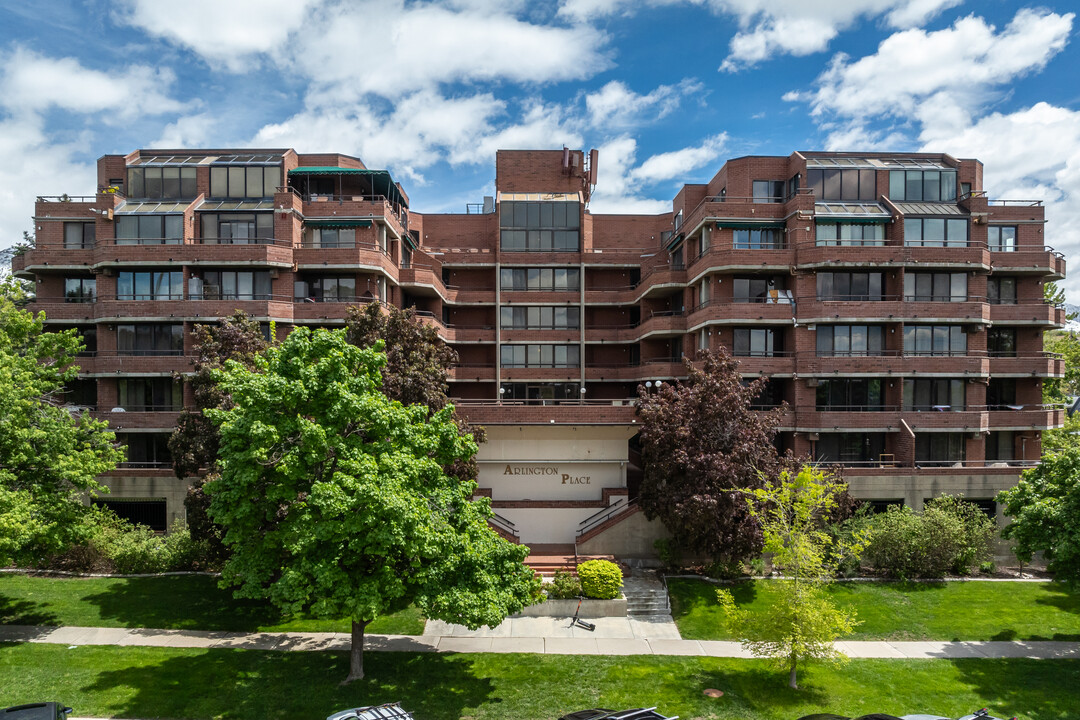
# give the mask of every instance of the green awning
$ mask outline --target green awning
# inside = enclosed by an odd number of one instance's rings
[[[407,207],[408,203],[394,182],[390,173],[385,170],[334,167],[330,166],[302,166],[288,171],[289,176],[361,176],[370,178],[374,194],[383,194],[393,202]]]
[[[747,229],[782,229],[786,226],[784,223],[772,221],[761,222],[757,222],[741,220],[720,220],[716,221],[717,228]]]
[[[356,220],[329,218],[311,218],[305,220],[305,225],[310,227],[331,228],[367,228],[372,226],[373,222],[369,220],[354,219]]]

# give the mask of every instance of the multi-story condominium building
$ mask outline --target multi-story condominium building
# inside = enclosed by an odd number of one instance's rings
[[[1043,301],[1043,282],[1065,277],[1064,258],[1047,247],[1041,203],[990,200],[982,189],[982,163],[938,154],[796,152],[787,156],[730,159],[708,183],[684,185],[667,212],[655,215],[601,215],[588,211],[598,156],[572,150],[498,152],[494,196],[460,214],[419,214],[390,175],[342,154],[303,155],[291,150],[143,150],[99,159],[99,191],[88,197],[39,197],[35,208],[36,247],[14,259],[14,274],[36,281],[36,302],[54,328],[78,328],[86,343],[80,381],[70,388],[70,401],[109,421],[128,448],[127,463],[106,478],[113,507],[160,528],[182,512],[186,482],[173,477],[166,440],[189,393],[175,375],[191,369],[191,328],[242,310],[284,334],[297,325],[341,327],[349,304],[375,302],[414,307],[460,355],[451,375],[451,394],[470,421],[487,427],[488,441],[480,450],[479,492],[492,498],[499,530],[527,544],[576,544],[582,552],[645,557],[661,530],[633,504],[640,468],[633,401],[639,385],[673,381],[700,349],[726,346],[739,360],[743,376],[771,378],[760,406],[787,404],[778,443],[784,448],[844,467],[853,495],[879,503],[902,502],[919,508],[927,497],[959,492],[986,504],[1040,456],[1040,431],[1062,424],[1062,410],[1043,406],[1042,382],[1063,375],[1062,360],[1043,352],[1042,331],[1064,325],[1063,310]]]

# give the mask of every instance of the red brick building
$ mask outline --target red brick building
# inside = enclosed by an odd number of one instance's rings
[[[242,310],[285,333],[297,325],[341,327],[348,304],[375,301],[415,307],[459,353],[450,391],[471,421],[488,427],[489,442],[481,449],[480,493],[491,495],[501,531],[532,544],[578,544],[582,551],[645,556],[661,529],[644,521],[631,498],[639,469],[633,401],[639,383],[668,382],[682,374],[681,359],[723,344],[739,358],[744,376],[772,378],[762,406],[787,403],[780,444],[842,465],[856,497],[914,505],[947,491],[987,503],[1040,456],[1040,431],[1062,424],[1062,411],[1042,405],[1042,381],[1063,375],[1062,360],[1042,351],[1042,332],[1064,325],[1063,310],[1043,301],[1043,282],[1065,277],[1065,262],[1048,246],[1041,204],[990,200],[982,190],[982,163],[938,154],[806,153],[729,160],[708,184],[685,185],[663,215],[601,215],[588,211],[598,157],[578,151],[500,151],[496,163],[496,195],[458,215],[416,213],[392,176],[342,154],[303,155],[291,150],[147,150],[100,158],[95,196],[38,198],[35,213],[36,247],[13,261],[14,274],[37,282],[36,308],[56,327],[77,327],[87,342],[81,377],[68,399],[110,422],[128,447],[128,463],[107,478],[115,507],[160,527],[182,513],[185,483],[172,475],[166,440],[188,391],[172,375],[191,368],[191,327]]]

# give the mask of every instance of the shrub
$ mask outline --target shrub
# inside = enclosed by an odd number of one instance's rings
[[[996,572],[996,564],[992,561],[987,561],[980,564],[979,568],[980,572],[984,574],[991,575]]]
[[[749,564],[750,570],[752,575],[761,576],[765,576],[766,566],[765,558],[758,557],[750,559]]]
[[[547,584],[544,589],[549,599],[564,599],[575,598],[582,595],[582,588],[580,580],[569,572],[563,570],[555,571],[555,573],[551,583]]]
[[[577,570],[583,593],[586,597],[600,599],[609,599],[617,597],[622,584],[622,572],[615,563],[605,560],[590,560],[578,565]]]
[[[658,555],[659,559],[665,568],[674,570],[679,569],[682,565],[682,555],[681,550],[675,542],[669,538],[661,538],[654,541],[653,545]]]
[[[875,517],[872,524],[873,536],[864,556],[874,567],[888,575],[902,579],[911,578],[942,577],[949,573],[968,574],[991,555],[995,523],[975,506],[958,497],[943,496],[928,503],[922,514],[918,514],[907,507],[890,507],[888,511]]]

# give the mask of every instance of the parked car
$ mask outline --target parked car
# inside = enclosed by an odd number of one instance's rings
[[[401,707],[397,702],[376,706],[366,706],[341,711],[328,716],[327,720],[413,720],[413,716]]]
[[[72,708],[58,702],[47,702],[45,703],[36,703],[13,706],[0,710],[0,719],[5,720],[66,720],[67,716],[72,712]]]
[[[657,712],[655,707],[642,708],[620,711],[615,711],[608,709],[592,709],[580,711],[563,716],[558,720],[676,720],[677,716],[669,717]]]
[[[899,717],[887,714],[877,713],[850,718],[833,714],[823,713],[825,714],[814,714],[802,717],[797,720],[955,720],[951,718],[935,714],[910,714]],[[967,715],[956,720],[1004,720],[989,714],[988,709],[984,708]],[[1015,716],[1010,720],[1016,720]]]

